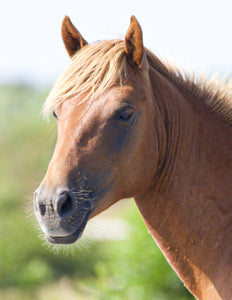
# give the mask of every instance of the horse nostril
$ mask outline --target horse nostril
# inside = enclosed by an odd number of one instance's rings
[[[65,214],[66,215],[72,211],[74,206],[74,203],[72,198],[69,192],[63,192],[59,197],[57,201],[57,212],[62,218]]]
[[[39,209],[42,216],[44,216],[46,212],[46,206],[43,204],[39,204]]]
[[[39,202],[38,197],[38,192],[37,189],[34,193],[34,205],[35,211],[40,211],[38,212],[42,215],[40,216],[44,216],[46,212],[46,205],[43,204]]]

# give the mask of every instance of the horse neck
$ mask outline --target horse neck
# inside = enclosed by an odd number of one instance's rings
[[[158,131],[165,133],[164,137],[158,137],[163,150],[160,156],[160,160],[153,183],[143,194],[134,198],[151,234],[167,259],[189,290],[199,299],[229,299],[232,293],[231,284],[228,284],[228,280],[231,276],[232,258],[232,202],[231,198],[232,148],[230,127],[208,110],[203,102],[173,84],[153,69],[150,73],[151,82],[156,110],[160,112],[159,119],[162,123],[163,130]]]

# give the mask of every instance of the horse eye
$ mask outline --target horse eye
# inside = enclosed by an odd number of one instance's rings
[[[53,113],[54,118],[58,120],[58,118],[55,112],[56,111],[51,112]]]
[[[126,108],[122,110],[121,110],[118,115],[118,119],[125,120],[129,120],[133,113],[133,110],[130,108]]]

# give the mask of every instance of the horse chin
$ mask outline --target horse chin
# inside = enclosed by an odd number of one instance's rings
[[[49,243],[58,244],[70,244],[74,243],[81,237],[86,225],[89,218],[90,212],[88,212],[82,223],[81,223],[76,231],[69,235],[63,236],[55,236],[45,235],[46,239]]]

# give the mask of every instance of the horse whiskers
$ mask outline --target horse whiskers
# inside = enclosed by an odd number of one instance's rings
[[[45,237],[44,233],[35,218],[34,219],[32,214],[31,216],[27,217],[29,218],[31,223],[34,230],[37,234],[38,238],[42,241],[42,246],[47,248],[51,254],[56,255],[61,255],[70,256],[74,257],[74,256],[82,251],[87,251],[90,249],[91,245],[91,241],[85,238],[81,240],[74,244],[66,245],[62,245],[52,244],[47,241]]]
[[[67,245],[57,244],[52,244],[46,241],[46,240],[43,236],[42,239],[42,245],[46,247],[49,251],[51,253],[58,256],[63,255],[67,257],[67,256],[71,256],[73,257],[83,251],[89,251],[90,248],[92,243],[90,242],[92,241],[88,240],[85,238],[81,240],[76,243]]]
[[[77,197],[77,200],[84,201],[88,200],[89,202],[89,200],[93,201],[97,198],[96,197],[92,197],[92,191],[90,190],[88,190],[81,188],[80,187],[78,191],[71,190],[73,194]]]

